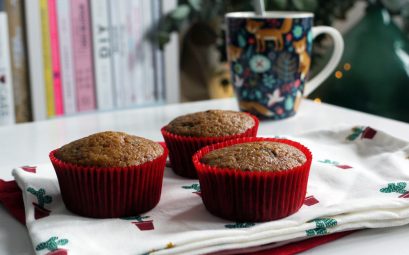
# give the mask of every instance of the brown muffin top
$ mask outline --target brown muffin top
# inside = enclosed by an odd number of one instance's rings
[[[238,144],[211,151],[203,157],[202,157],[200,161],[205,164],[222,168],[228,168],[246,171],[273,171],[288,170],[306,163],[306,157],[303,152],[293,146],[277,142],[261,141],[259,142],[251,142]]]
[[[131,135],[121,132],[116,132],[109,131],[105,132],[97,133],[75,141],[63,146],[55,152],[55,157],[64,162],[87,166],[110,167],[122,167],[139,165],[152,160],[163,154],[163,147],[157,143],[141,137]]]
[[[217,137],[235,135],[243,133],[247,130],[255,125],[254,119],[247,114],[241,112],[224,110],[209,110],[207,111],[194,113],[181,116],[176,118],[165,127],[166,131],[175,134],[184,136],[201,137]]]

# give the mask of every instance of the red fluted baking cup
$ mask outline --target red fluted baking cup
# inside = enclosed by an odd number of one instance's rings
[[[285,217],[294,213],[302,206],[306,193],[308,178],[312,159],[312,155],[309,149],[297,142],[285,139],[267,138],[254,138],[240,138],[208,146],[197,152],[193,157],[193,162],[197,170],[198,174],[203,202],[208,211],[217,216],[234,221],[250,221],[254,222],[274,220]],[[201,163],[200,160],[204,155],[214,150],[236,144],[257,141],[268,141],[284,143],[296,147],[305,154],[307,160],[303,165],[286,170],[270,172],[262,171],[245,171],[211,166]]]
[[[121,167],[92,167],[82,166],[64,162],[58,159],[54,155],[57,150],[52,151],[49,156],[56,172],[62,197],[67,209],[79,215],[97,218],[108,218],[132,216],[148,211],[156,206],[160,199],[161,194],[164,170],[168,151],[166,147],[162,145],[164,149],[163,154],[157,158],[153,160],[137,166]]]
[[[220,137],[199,137],[183,136],[174,134],[165,130],[166,126],[161,129],[162,134],[164,138],[166,145],[169,150],[169,158],[171,163],[171,167],[174,172],[179,175],[184,177],[191,178],[197,178],[197,173],[194,166],[192,162],[192,157],[195,152],[204,147],[209,145],[218,143],[233,139],[245,137],[255,137],[257,134],[259,123],[258,118],[248,113],[245,113],[252,117],[254,121],[254,126],[248,129],[244,132],[240,134]]]

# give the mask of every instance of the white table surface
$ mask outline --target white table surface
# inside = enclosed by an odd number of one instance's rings
[[[159,141],[163,140],[160,133],[160,128],[177,116],[192,112],[210,109],[238,109],[235,99],[223,99],[153,107],[83,115],[50,120],[34,123],[0,127],[0,179],[11,180],[11,170],[13,166],[32,165],[48,162],[48,153],[61,145],[96,132],[107,130],[121,131]],[[341,125],[368,125],[387,132],[402,139],[409,141],[409,124],[359,112],[325,104],[318,104],[308,100],[304,100],[296,116],[280,121],[261,121],[258,136],[273,135],[296,134],[319,129],[326,129]],[[306,254],[381,254],[393,251],[405,251],[409,242],[409,226],[394,228],[363,230],[333,242],[318,247],[304,253]],[[0,254],[34,254],[27,232],[23,226],[6,213],[5,209],[0,206]]]

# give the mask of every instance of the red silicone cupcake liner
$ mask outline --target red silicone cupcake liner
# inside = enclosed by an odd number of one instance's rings
[[[241,222],[246,221],[256,222],[273,220],[285,217],[294,213],[302,206],[306,193],[308,178],[312,159],[312,155],[309,149],[299,143],[287,139],[265,138],[257,138],[253,137],[236,139],[203,148],[193,156],[193,162],[197,170],[198,174],[203,202],[208,211],[217,216],[233,221]],[[296,147],[305,154],[307,160],[303,165],[287,170],[272,172],[253,172],[214,167],[201,163],[200,160],[204,155],[213,150],[236,144],[256,141],[268,141],[284,143]]]
[[[167,148],[163,144],[164,152],[160,157],[140,165],[127,167],[87,167],[63,162],[55,157],[54,155],[57,150],[52,151],[49,156],[56,172],[60,187],[62,198],[67,208],[74,213],[87,217],[102,218],[108,218],[132,216],[148,211],[156,206],[160,199],[165,165],[168,152]]]
[[[169,150],[169,158],[171,163],[171,167],[175,173],[183,177],[192,178],[197,178],[197,173],[195,168],[192,162],[192,157],[195,152],[204,147],[209,145],[218,143],[233,139],[245,137],[255,137],[257,134],[259,124],[259,120],[254,116],[250,114],[246,113],[252,117],[255,122],[254,126],[250,128],[243,133],[236,135],[227,136],[221,137],[196,137],[184,136],[173,134],[165,130],[164,126],[161,131],[165,141],[166,145]]]

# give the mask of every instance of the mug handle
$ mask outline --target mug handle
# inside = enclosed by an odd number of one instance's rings
[[[313,39],[319,35],[325,33],[329,34],[333,38],[334,44],[334,50],[330,60],[321,72],[316,75],[316,76],[306,83],[304,91],[304,96],[306,97],[323,83],[325,79],[329,76],[336,67],[341,59],[344,48],[344,42],[342,36],[339,31],[331,27],[325,26],[318,26],[312,28]]]

